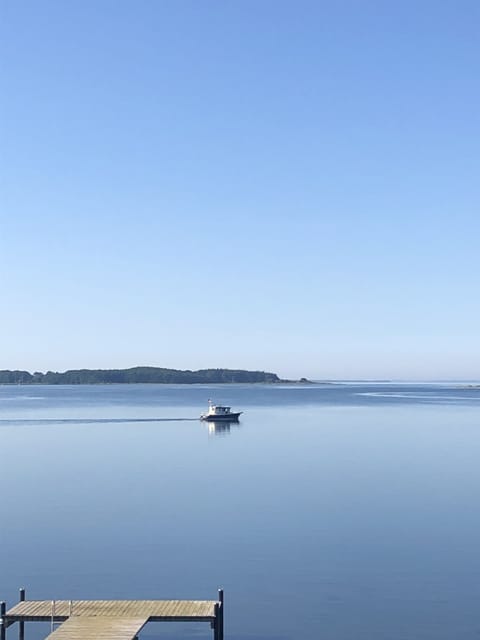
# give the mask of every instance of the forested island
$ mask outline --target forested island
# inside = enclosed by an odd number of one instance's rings
[[[188,384],[215,383],[271,383],[290,382],[280,379],[276,373],[257,371],[224,369],[180,370],[145,366],[125,369],[83,369],[58,372],[49,371],[45,373],[39,372],[31,373],[27,371],[15,370],[0,370],[0,384],[49,384],[53,385],[66,384],[113,384],[124,383],[128,384],[141,383]]]

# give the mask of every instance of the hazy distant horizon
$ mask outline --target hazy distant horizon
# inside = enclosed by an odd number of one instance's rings
[[[60,368],[49,367],[43,368],[21,367],[1,366],[0,369],[14,371],[26,371],[32,374],[36,372],[45,374],[49,371],[62,373],[67,371],[88,369],[92,370],[130,369],[140,367],[148,367],[195,371],[200,370],[216,369],[262,371],[277,374],[280,379],[297,381],[303,378],[315,383],[394,383],[403,384],[414,383],[450,383],[475,384],[480,382],[480,376],[474,376],[428,377],[420,378],[413,376],[390,376],[386,375],[376,376],[353,376],[337,377],[314,373],[309,375],[303,374],[284,374],[280,371],[266,367],[215,366],[183,367],[174,367],[162,365],[146,364],[135,364],[126,366],[71,366]]]

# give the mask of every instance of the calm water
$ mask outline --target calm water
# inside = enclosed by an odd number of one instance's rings
[[[218,585],[226,589],[226,638],[232,640],[302,639],[357,640],[478,639],[480,632],[480,390],[441,385],[385,385],[347,384],[310,386],[162,386],[0,387],[1,466],[0,597],[12,603],[23,585],[31,598],[172,598],[215,599]],[[241,424],[215,432],[196,419],[210,398],[245,411]],[[151,625],[142,634],[142,638],[212,638],[208,625]],[[33,625],[27,626],[27,640],[35,640],[44,631]]]

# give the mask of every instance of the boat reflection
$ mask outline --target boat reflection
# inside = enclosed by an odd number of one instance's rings
[[[232,425],[237,427],[241,426],[238,421],[227,421],[221,420],[223,421],[210,421],[206,423],[208,426],[208,431],[210,435],[225,435],[229,433]]]

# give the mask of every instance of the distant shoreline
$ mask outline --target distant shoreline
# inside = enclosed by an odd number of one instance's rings
[[[46,373],[38,372],[32,373],[20,370],[0,370],[0,385],[53,385],[124,384],[237,384],[241,383],[278,384],[315,384],[304,378],[297,380],[286,380],[271,372],[236,369],[220,369],[180,370],[155,367],[134,367],[126,369],[79,369],[62,372],[47,371]]]

